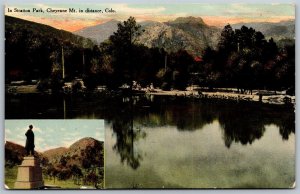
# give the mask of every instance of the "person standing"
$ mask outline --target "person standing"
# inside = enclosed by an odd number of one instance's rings
[[[35,149],[34,140],[34,135],[33,130],[32,132],[33,126],[31,125],[29,125],[29,128],[25,134],[27,138],[26,141],[25,149],[26,149],[28,157],[30,155],[34,156],[34,147]]]

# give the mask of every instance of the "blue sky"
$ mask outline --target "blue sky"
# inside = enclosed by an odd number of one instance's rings
[[[5,120],[5,141],[11,141],[15,143],[19,144],[23,146],[25,145],[26,138],[25,134],[28,129],[28,127],[31,123],[33,126],[33,131],[35,135],[35,143],[37,151],[43,151],[54,148],[61,147],[68,147],[76,141],[82,138],[87,137],[91,137],[100,141],[104,141],[104,120],[85,120],[78,119],[74,120]]]

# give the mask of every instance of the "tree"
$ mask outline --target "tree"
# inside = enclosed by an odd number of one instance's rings
[[[235,33],[231,26],[228,23],[223,29],[221,33],[220,42],[219,40],[218,46],[219,50],[222,50],[222,52],[226,52],[227,53],[233,51],[235,51],[237,48],[237,43],[235,37]]]
[[[272,38],[267,41],[262,33],[251,28],[243,26],[239,29],[233,30],[230,25],[226,25],[222,31],[218,47],[216,51],[208,48],[203,52],[202,73],[199,72],[200,80],[206,80],[202,82],[211,87],[217,86],[222,87],[236,87],[243,92],[247,90],[251,92],[253,88],[262,88],[275,89],[279,85],[283,85],[284,81],[280,82],[280,77],[283,77],[288,74],[286,70],[289,65],[284,65],[284,55],[280,54],[276,44]]]
[[[109,47],[106,49],[111,53],[113,61],[112,61],[114,72],[114,78],[116,78],[111,81],[118,82],[114,85],[119,85],[124,83],[124,82],[132,86],[132,82],[134,79],[135,72],[137,67],[137,63],[133,59],[134,55],[134,51],[137,37],[142,33],[141,26],[137,24],[134,17],[129,17],[128,20],[118,24],[118,28],[116,32],[112,35],[111,35],[109,39],[110,43]]]
[[[60,171],[56,168],[54,167],[50,169],[51,175],[52,178],[53,176],[54,182],[55,184],[55,180],[59,172]]]
[[[80,184],[80,179],[83,175],[83,174],[81,170],[76,164],[75,164],[71,166],[71,170],[73,177],[74,183],[78,185]]]
[[[123,25],[122,23],[118,23],[118,28],[116,32],[109,38],[112,43],[116,46],[126,47],[128,48],[134,44],[137,39],[137,38],[141,33],[141,26],[137,24],[134,17],[130,16],[128,20],[123,22]]]
[[[236,29],[235,32],[235,38],[237,42],[237,46],[238,50],[241,50],[247,48],[253,48],[255,36],[255,30],[252,28],[251,27],[249,28],[245,26],[242,26],[241,29]]]
[[[186,51],[184,50],[180,50],[175,53],[172,53],[170,57],[170,67],[172,70],[172,87],[177,89],[184,90],[188,84],[188,83],[190,76],[190,72],[189,70],[192,66],[194,62],[194,61],[193,57]]]
[[[66,169],[61,169],[58,174],[57,177],[58,175],[59,180],[66,180],[70,178],[72,174],[71,170],[68,168],[64,168]]]
[[[66,167],[67,162],[67,158],[65,156],[61,156],[60,161],[61,162],[59,162],[62,167]]]

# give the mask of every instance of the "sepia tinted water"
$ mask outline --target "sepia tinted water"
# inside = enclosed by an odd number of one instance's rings
[[[105,148],[106,188],[285,188],[292,187],[295,179],[295,141],[293,112],[288,109],[260,105],[213,102],[202,102],[191,100],[176,99],[168,100],[162,97],[147,105],[141,104],[133,107],[133,123],[126,121],[131,119],[125,115],[130,113],[130,109],[111,122],[106,122],[106,144]]]
[[[74,119],[78,118],[105,119],[106,124],[105,145],[105,188],[112,188],[289,188],[293,186],[295,179],[295,116],[293,107],[284,105],[271,105],[249,102],[241,102],[175,97],[150,96],[118,97],[107,97],[90,95],[76,96],[23,95],[6,98],[5,118],[10,119],[26,118],[31,119]]]

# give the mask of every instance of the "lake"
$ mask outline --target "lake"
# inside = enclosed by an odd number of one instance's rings
[[[74,119],[78,118],[85,119],[105,119],[105,188],[112,188],[287,188],[292,187],[295,180],[295,116],[294,107],[262,104],[258,103],[199,99],[191,98],[158,96],[110,97],[98,95],[55,96],[31,94],[6,97],[5,119]]]

